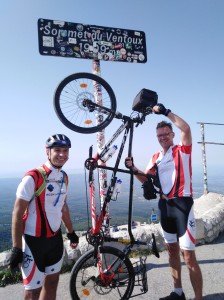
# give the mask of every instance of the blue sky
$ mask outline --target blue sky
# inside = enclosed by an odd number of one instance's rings
[[[73,146],[70,155],[70,159],[65,169],[76,171],[83,168],[83,164],[88,154],[88,146],[96,144],[96,135],[83,135],[72,131],[64,126],[56,116],[53,106],[53,94],[58,84],[64,77],[77,72],[92,72],[92,60],[43,56],[39,54],[38,41],[37,20],[41,18],[127,29],[144,31],[146,35],[147,51],[147,64],[137,64],[118,62],[101,62],[101,76],[113,87],[117,100],[117,109],[124,114],[130,114],[133,100],[136,94],[143,88],[151,89],[157,92],[160,102],[185,119],[191,125],[193,137],[193,170],[202,171],[202,155],[200,142],[201,138],[199,122],[224,123],[223,113],[224,109],[224,30],[224,0],[171,0],[107,1],[103,0],[87,1],[68,0],[64,1],[50,0],[9,0],[2,3],[0,12],[1,40],[0,54],[1,64],[0,96],[1,100],[0,122],[1,130],[1,167],[0,176],[5,177],[17,175],[22,176],[24,172],[45,162],[46,158],[44,145],[48,136],[55,133],[64,133],[70,137]],[[157,115],[151,115],[144,124],[135,130],[133,153],[136,165],[142,168],[146,166],[151,155],[160,149],[155,133],[155,124],[165,118]],[[208,171],[221,170],[224,166],[223,154],[224,146],[206,145]],[[205,125],[205,137],[207,141],[224,143],[223,126]],[[106,140],[120,123],[114,120],[106,130]],[[177,144],[179,141],[179,133],[175,130]]]

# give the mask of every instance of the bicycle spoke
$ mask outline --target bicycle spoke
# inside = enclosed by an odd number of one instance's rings
[[[113,91],[106,81],[96,75],[88,73],[76,73],[65,78],[59,85],[55,92],[54,103],[55,110],[59,118],[66,126],[75,131],[82,133],[92,133],[103,129],[113,120],[113,113],[116,109],[116,100]],[[100,107],[96,109],[92,109],[85,105],[85,100],[89,100],[112,111],[109,113],[105,113]]]
[[[106,252],[102,253],[101,256],[102,269],[104,270],[103,276],[100,275],[98,266],[93,258],[93,251],[82,260],[77,266],[77,268],[74,267],[70,283],[70,288],[73,299],[106,299],[108,300],[127,299],[127,296],[132,292],[134,284],[133,268],[129,260],[128,261],[119,256],[116,248],[107,247]]]

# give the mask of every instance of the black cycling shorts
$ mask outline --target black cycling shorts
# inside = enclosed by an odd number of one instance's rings
[[[46,267],[53,265],[60,261],[63,255],[64,248],[62,235],[60,229],[59,232],[54,236],[50,238],[40,237],[36,237],[28,235],[24,236],[25,240],[31,251],[35,262],[38,268],[41,272],[44,272]]]
[[[159,200],[160,221],[163,232],[164,240],[165,238],[166,243],[173,243],[179,241],[181,248],[186,249],[193,250],[195,246],[195,240],[196,232],[195,219],[194,215],[193,206],[194,202],[192,197],[181,197],[179,198],[174,198],[166,200],[162,199]]]

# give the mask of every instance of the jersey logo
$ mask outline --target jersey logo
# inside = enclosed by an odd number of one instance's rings
[[[51,193],[54,189],[54,186],[51,184],[49,184],[47,188],[47,191],[48,189]]]

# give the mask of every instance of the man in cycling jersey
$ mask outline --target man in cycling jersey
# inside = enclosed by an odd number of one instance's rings
[[[131,168],[134,173],[152,174],[158,172],[159,181],[160,181],[161,194],[166,195],[160,197],[159,201],[160,221],[164,239],[166,243],[169,256],[169,262],[174,283],[174,288],[170,295],[159,299],[162,300],[173,300],[178,299],[182,300],[186,299],[182,289],[181,276],[181,268],[180,251],[189,270],[191,283],[195,293],[195,300],[202,300],[202,276],[200,268],[196,259],[195,250],[195,237],[196,233],[194,213],[193,209],[192,186],[192,170],[191,163],[192,141],[191,131],[189,125],[181,118],[169,110],[165,108],[163,104],[158,104],[152,108],[154,113],[165,115],[171,122],[163,121],[157,124],[156,131],[158,140],[162,148],[162,150],[152,156],[144,173],[134,166],[132,158],[126,158],[125,163],[127,167]],[[172,128],[172,123],[181,131],[181,139],[180,144],[174,145],[174,138],[175,134]],[[135,175],[142,183],[146,181],[146,177],[139,175]]]
[[[68,179],[67,174],[61,169],[69,157],[69,148],[71,148],[71,142],[64,134],[57,134],[49,137],[46,142],[46,146],[47,162],[40,167],[27,172],[23,178],[17,189],[15,203],[12,218],[12,238],[13,246],[9,262],[11,269],[21,266],[24,287],[25,289],[24,299],[52,299],[56,299],[56,292],[61,268],[63,261],[64,250],[61,229],[61,221],[64,224],[71,247],[74,249],[78,246],[79,239],[74,231],[67,203],[67,185]]]

